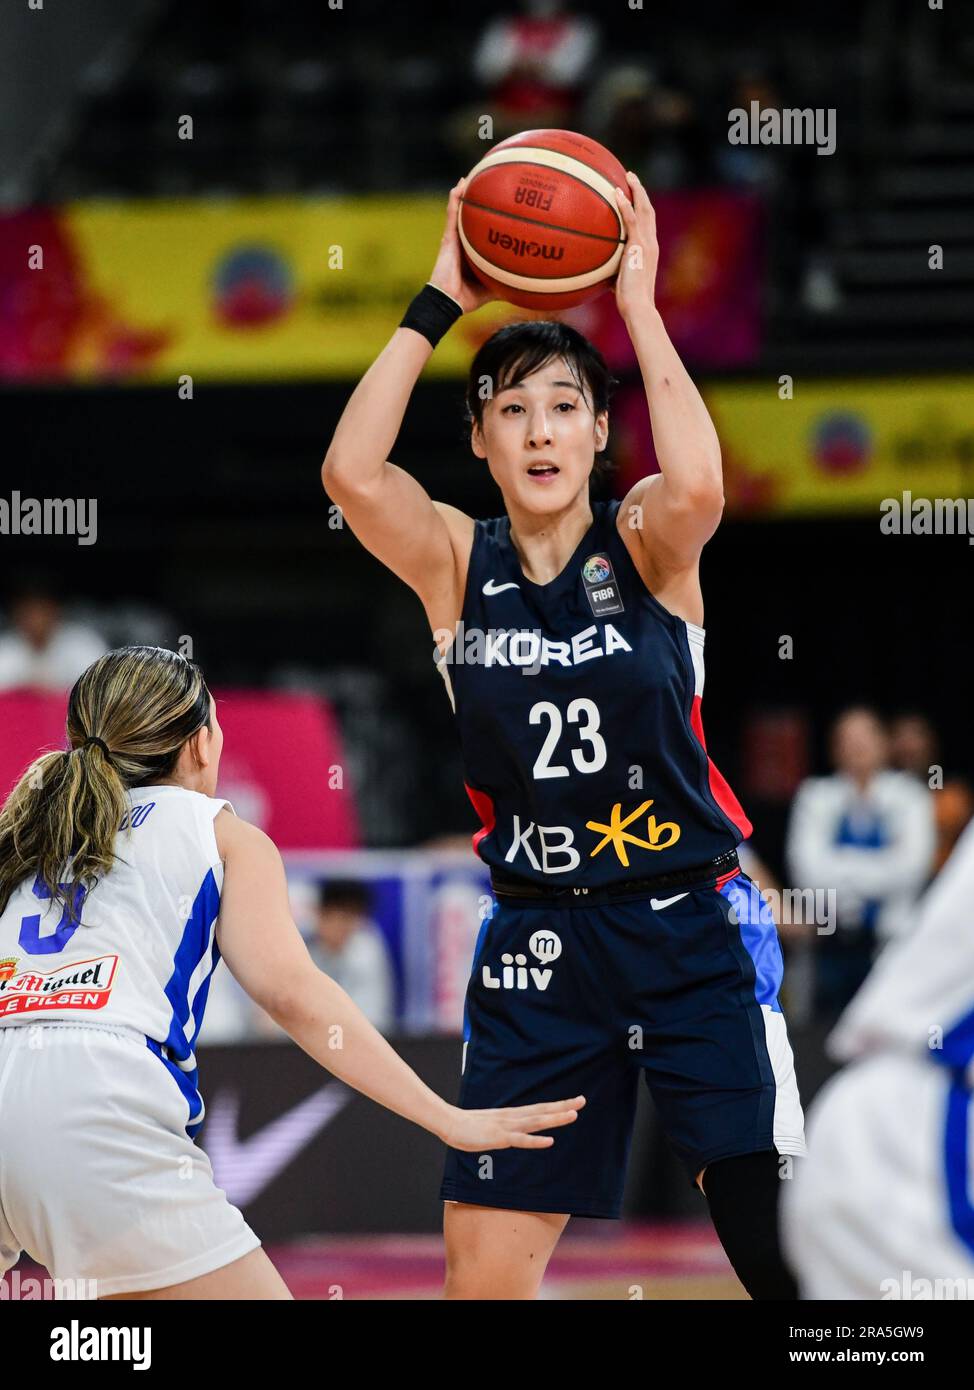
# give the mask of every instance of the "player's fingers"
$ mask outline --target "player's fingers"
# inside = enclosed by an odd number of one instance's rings
[[[511,1131],[522,1129],[534,1132],[544,1128],[573,1123],[577,1119],[578,1108],[573,1107],[569,1109],[545,1109],[535,1115],[525,1115],[522,1111],[499,1112],[489,1112],[506,1130]]]
[[[636,175],[630,172],[629,176],[636,206],[643,212],[650,217],[655,227],[655,210],[645,188]]]
[[[509,1146],[523,1149],[534,1148],[548,1148],[554,1144],[554,1139],[550,1137],[533,1135],[521,1132],[517,1132],[509,1137]]]
[[[577,1118],[577,1113],[574,1109],[566,1112],[557,1112],[539,1116],[531,1120],[522,1120],[518,1123],[525,1132],[536,1133],[541,1130],[559,1127],[569,1124],[574,1123]]]
[[[635,213],[632,204],[621,189],[616,186],[616,193],[617,201],[628,236],[635,228]]]
[[[636,174],[632,171],[627,171],[627,178],[632,194],[632,200],[636,207],[650,212],[654,212],[651,201],[645,188]]]
[[[458,216],[459,202],[465,183],[465,178],[460,178],[450,191],[448,205],[444,238],[449,238],[455,230]]]
[[[576,1110],[582,1108],[585,1104],[585,1097],[581,1095],[570,1099],[555,1101],[545,1101],[518,1107],[507,1107],[500,1109],[494,1113],[503,1118],[515,1121],[519,1121],[532,1116],[572,1109]]]

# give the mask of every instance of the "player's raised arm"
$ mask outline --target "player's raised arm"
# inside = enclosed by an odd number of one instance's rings
[[[238,982],[307,1053],[338,1078],[398,1114],[422,1126],[454,1148],[474,1152],[512,1147],[547,1148],[555,1141],[541,1132],[573,1122],[585,1101],[581,1098],[497,1110],[460,1110],[432,1091],[392,1048],[339,985],[315,966],[290,914],[284,865],[274,843],[261,831],[224,810],[218,813],[214,829],[226,868],[216,935],[220,951]]]
[[[322,465],[322,482],[328,494],[341,508],[345,520],[365,547],[422,596],[438,590],[454,568],[454,539],[472,531],[472,524],[453,508],[432,501],[422,486],[409,474],[386,458],[398,435],[411,393],[439,337],[461,313],[470,312],[492,298],[491,292],[471,279],[464,271],[457,227],[458,206],[464,183],[462,179],[451,190],[444,233],[430,281],[411,304],[403,322],[415,326],[400,326],[357,385],[340,419]]]
[[[695,567],[703,546],[718,526],[724,503],[719,439],[706,406],[673,345],[655,305],[655,280],[658,258],[655,215],[647,194],[635,174],[628,174],[633,203],[617,192],[617,202],[627,227],[627,241],[616,283],[617,304],[633,342],[646,390],[654,442],[662,473],[637,481],[622,505],[624,524],[634,503],[642,506],[641,523],[633,528],[657,574],[672,574]]]

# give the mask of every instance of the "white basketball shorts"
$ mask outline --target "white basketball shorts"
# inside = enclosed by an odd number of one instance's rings
[[[137,1033],[105,1026],[51,1023],[0,1027],[0,1276],[16,1263],[23,1249],[57,1280],[96,1281],[94,1296],[145,1291],[170,1286],[216,1270],[257,1248],[261,1242],[215,1183],[209,1157],[186,1135],[187,1104],[170,1074]]]
[[[808,1154],[782,1192],[782,1241],[805,1299],[974,1299],[974,1099],[962,1076],[922,1056],[885,1052],[856,1061],[830,1080],[812,1103],[808,1119]]]

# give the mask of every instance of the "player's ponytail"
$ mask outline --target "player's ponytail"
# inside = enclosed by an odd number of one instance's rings
[[[75,903],[74,884],[89,888],[113,866],[116,837],[128,808],[127,789],[153,783],[171,775],[186,740],[210,723],[210,695],[198,666],[167,649],[138,646],[118,649],[100,658],[81,675],[70,693],[66,725],[69,748],[39,755],[16,784],[0,814],[0,913],[4,910],[15,888],[29,875],[40,880],[52,897],[67,905]]]

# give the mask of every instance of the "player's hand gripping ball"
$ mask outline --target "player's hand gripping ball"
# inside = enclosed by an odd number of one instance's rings
[[[635,311],[653,306],[655,299],[655,285],[659,255],[655,213],[645,189],[636,175],[630,171],[626,176],[627,183],[616,189],[616,200],[626,228],[626,243],[615,281],[615,291],[618,310],[623,318]],[[627,194],[626,188],[631,194],[632,202]]]

